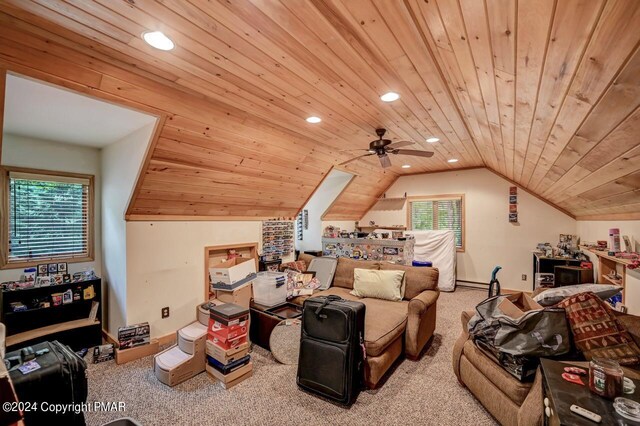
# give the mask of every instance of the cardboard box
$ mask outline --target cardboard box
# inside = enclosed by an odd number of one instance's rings
[[[227,326],[216,321],[210,318],[208,331],[212,334],[222,339],[227,340],[232,339],[241,335],[247,333],[249,325],[248,320],[237,322],[234,324]]]
[[[116,363],[120,365],[125,363],[145,357],[151,355],[156,354],[159,350],[159,341],[156,339],[152,339],[148,345],[134,347],[127,349],[115,349],[115,355]]]
[[[209,332],[208,335],[207,340],[211,341],[214,344],[220,346],[224,350],[228,350],[238,346],[247,342],[247,336],[246,332],[244,335],[238,336],[230,340],[223,339]]]
[[[498,309],[510,318],[517,319],[523,316],[526,312],[534,310],[540,310],[544,308],[534,300],[532,297],[522,291],[517,293],[510,294],[498,305]]]
[[[251,258],[242,258],[236,257],[236,258],[225,261],[218,264],[214,267],[209,267],[210,282],[213,284],[219,283],[229,285],[233,284],[245,279],[253,274],[257,274],[255,259]]]
[[[243,376],[248,373],[252,373],[251,372],[253,368],[253,363],[251,360],[249,363],[233,371],[226,375],[224,375],[219,371],[212,366],[207,363],[206,370],[207,372],[214,377],[219,380],[224,384],[228,384]]]
[[[234,361],[239,359],[247,355],[249,350],[249,343],[247,342],[241,344],[237,346],[230,349],[226,350],[215,344],[211,341],[207,340],[206,345],[206,353],[207,355],[224,364],[227,364]]]
[[[216,296],[219,301],[226,303],[232,303],[244,307],[249,308],[252,296],[252,283],[248,283],[240,287],[231,291],[224,291],[220,290],[216,291]]]
[[[150,343],[150,327],[148,322],[141,323],[118,328],[118,341],[120,349],[125,349],[137,346],[145,345]]]

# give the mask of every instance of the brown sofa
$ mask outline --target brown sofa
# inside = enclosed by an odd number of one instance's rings
[[[463,312],[461,317],[462,323],[462,332],[455,344],[453,351],[453,369],[460,383],[465,386],[495,419],[504,426],[536,426],[543,424],[543,403],[542,374],[538,371],[533,382],[522,383],[506,371],[474,344],[467,331],[467,325],[474,312]],[[640,343],[640,317],[624,314],[620,314],[616,317],[632,336],[636,343]],[[625,374],[635,378],[640,376],[635,372],[625,369]]]
[[[365,368],[365,381],[368,387],[375,388],[383,376],[403,352],[411,359],[417,359],[434,332],[436,320],[436,302],[439,296],[438,284],[438,270],[434,268],[419,268],[374,261],[362,261],[345,258],[339,258],[333,282],[329,289],[314,292],[314,296],[329,295],[337,295],[347,300],[359,301],[366,305],[365,322],[365,345],[367,356]],[[392,270],[404,270],[406,279],[405,299],[397,302],[370,298],[360,298],[349,294],[353,287],[354,268]],[[308,264],[312,256],[301,254],[298,260],[303,260]],[[302,304],[304,298],[293,299],[294,303]]]

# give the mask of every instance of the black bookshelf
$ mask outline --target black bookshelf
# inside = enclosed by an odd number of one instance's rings
[[[15,290],[3,290],[0,294],[0,322],[5,324],[7,331],[6,345],[8,350],[14,350],[43,341],[57,340],[70,346],[75,350],[101,344],[102,338],[102,328],[101,324],[102,310],[102,297],[101,279],[97,278],[92,280]],[[90,299],[82,299],[54,307],[51,295],[57,293],[63,293],[68,290],[79,290],[83,294],[84,290],[93,284],[95,295]],[[21,311],[13,311],[9,305],[13,302],[22,302],[29,309]],[[33,299],[50,301],[50,307],[37,307],[33,305]],[[90,320],[89,316],[94,301],[99,303],[95,320]]]

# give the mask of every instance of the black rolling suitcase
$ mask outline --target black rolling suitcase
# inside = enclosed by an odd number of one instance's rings
[[[26,426],[37,425],[86,425],[81,404],[86,402],[88,390],[85,361],[81,358],[67,346],[56,341],[40,343],[6,354],[5,359],[10,364],[9,374],[20,402],[37,405],[37,410],[30,409],[30,405],[25,405],[24,416]],[[61,404],[71,407],[64,413],[57,413],[53,411],[56,404]],[[68,405],[75,404],[74,408]]]
[[[297,384],[303,389],[346,405],[352,404],[356,399],[363,385],[364,365],[364,329],[365,307],[363,303],[344,300],[337,295],[309,298],[303,303],[302,330],[297,378]]]

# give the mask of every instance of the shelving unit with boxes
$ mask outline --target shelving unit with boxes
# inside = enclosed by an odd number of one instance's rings
[[[209,270],[216,267],[223,262],[227,260],[230,249],[232,250],[239,256],[243,258],[250,258],[254,259],[256,267],[256,272],[258,269],[258,243],[247,243],[227,245],[211,246],[204,247],[204,302],[216,298],[219,293],[232,293],[217,291],[211,287]],[[221,300],[230,303],[236,303],[236,300]],[[249,293],[252,292],[249,286]],[[249,294],[249,298],[252,296]]]
[[[7,330],[6,345],[8,350],[12,350],[38,342],[44,339],[51,340],[59,340],[75,349],[79,349],[100,344],[102,336],[101,321],[101,279],[90,280],[40,287],[35,287],[17,290],[3,290],[0,294],[0,322],[4,323]],[[53,300],[69,290],[73,293],[79,293],[79,299],[56,304]],[[28,306],[25,310],[13,311],[10,304],[14,302],[20,302]],[[30,307],[36,301],[48,302],[48,307]],[[94,309],[94,303],[98,303],[97,309]]]
[[[608,255],[608,252],[593,249],[583,248],[583,250],[587,250],[597,256],[598,260],[598,267],[596,281],[597,283],[618,285],[623,287],[622,296],[622,305],[626,304],[625,292],[627,267],[633,263],[632,261]],[[614,273],[620,278],[613,278],[613,273]]]

